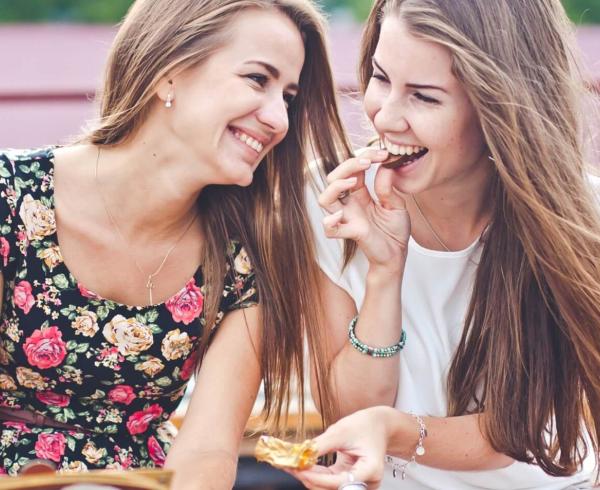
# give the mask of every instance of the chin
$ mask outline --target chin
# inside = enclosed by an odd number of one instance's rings
[[[232,176],[229,180],[229,184],[238,186],[243,187],[247,187],[252,184],[254,175],[252,171],[248,171],[240,174],[236,176]]]

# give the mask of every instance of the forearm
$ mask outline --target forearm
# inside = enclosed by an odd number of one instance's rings
[[[174,476],[172,487],[183,490],[228,490],[232,488],[235,482],[237,463],[236,452],[226,450],[183,447],[183,444],[176,444],[169,453],[165,467],[174,471]]]
[[[499,469],[507,466],[514,462],[512,458],[494,450],[482,432],[480,424],[482,414],[452,417],[421,417],[427,429],[427,435],[423,442],[425,454],[416,458],[417,463],[440,469],[454,471],[477,471]],[[414,455],[419,438],[419,425],[415,417],[409,414],[385,407],[377,407],[381,412],[381,416],[387,420],[388,432],[388,454],[408,460]]]
[[[334,390],[339,400],[339,408],[341,417],[361,409],[376,405],[393,405],[396,397],[398,382],[400,353],[388,358],[378,358],[363,354],[351,345],[347,337],[342,348],[333,360],[331,377]],[[365,299],[359,313],[355,331],[356,337],[366,345],[374,347],[385,347],[395,344],[399,341],[402,331],[401,316],[401,301],[402,271],[391,271],[372,269],[367,274]]]

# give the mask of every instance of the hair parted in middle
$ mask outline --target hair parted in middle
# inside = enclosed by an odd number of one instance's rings
[[[159,80],[202,63],[227,42],[230,24],[250,9],[275,9],[289,18],[299,30],[304,41],[305,59],[299,81],[300,91],[288,110],[289,130],[284,140],[267,155],[258,167],[250,186],[208,186],[201,192],[198,207],[206,241],[203,248],[202,269],[208,286],[204,315],[206,327],[203,336],[203,347],[208,345],[211,326],[216,320],[226,269],[231,266],[225,258],[230,239],[238,239],[247,251],[255,272],[262,313],[262,348],[259,353],[265,393],[264,415],[270,430],[277,431],[285,422],[294,390],[300,399],[302,416],[304,408],[304,344],[306,340],[316,360],[326,359],[322,351],[326,348],[320,328],[318,276],[311,230],[305,208],[306,161],[310,158],[308,148],[312,147],[316,153],[333,162],[348,157],[350,151],[339,117],[325,40],[323,16],[311,0],[136,0],[122,24],[110,52],[104,86],[100,96],[100,121],[86,139],[96,145],[118,145],[133,137],[156,101],[155,92]],[[334,403],[325,381],[327,367],[318,360],[316,369],[324,421],[333,419]]]
[[[446,47],[453,58],[453,72],[466,91],[475,110],[494,165],[491,224],[485,236],[481,258],[460,344],[454,357],[448,379],[449,415],[483,412],[484,432],[495,449],[520,461],[537,463],[548,474],[562,476],[576,473],[586,455],[584,441],[589,433],[596,455],[600,438],[600,217],[589,185],[581,135],[582,99],[591,96],[583,83],[571,25],[559,0],[375,0],[364,34],[360,62],[360,81],[364,92],[372,75],[372,60],[379,38],[381,24],[387,16],[398,16],[412,36]]]

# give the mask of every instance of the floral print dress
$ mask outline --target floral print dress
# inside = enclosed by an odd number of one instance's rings
[[[0,153],[0,264],[4,280],[3,306],[0,323],[0,406],[31,410],[82,430],[65,430],[0,420],[0,471],[13,475],[28,461],[35,458],[51,460],[63,471],[108,468],[161,467],[175,432],[169,418],[180,402],[194,367],[194,354],[204,329],[203,308],[204,283],[200,269],[177,294],[161,304],[143,307],[124,305],[101,297],[77,282],[62,259],[56,233],[53,188],[53,154],[51,149]],[[231,242],[229,251],[233,259],[233,268],[228,268],[216,327],[228,311],[257,304],[254,275],[244,250],[237,242]]]

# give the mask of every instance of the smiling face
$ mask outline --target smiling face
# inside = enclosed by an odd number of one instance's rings
[[[388,15],[382,23],[380,37],[373,58],[373,75],[368,84],[364,99],[365,109],[387,149],[401,160],[394,170],[394,184],[401,192],[414,194],[441,186],[461,186],[471,179],[479,179],[489,171],[490,166],[486,154],[486,147],[475,111],[464,89],[452,73],[452,58],[450,52],[441,45],[416,38],[408,32],[402,20],[396,15]]]
[[[266,154],[284,138],[289,128],[287,109],[299,90],[298,85],[305,54],[301,34],[289,18],[276,10],[249,9],[242,12],[230,25],[228,39],[225,45],[201,64],[172,77],[173,106],[169,109],[165,109],[169,135],[177,139],[192,155],[202,173],[202,180],[214,184],[250,185],[254,171]]]

